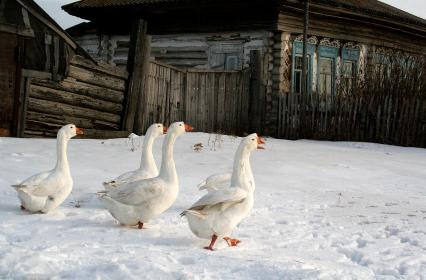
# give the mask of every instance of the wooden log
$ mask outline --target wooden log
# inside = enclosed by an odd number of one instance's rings
[[[112,113],[121,114],[122,110],[122,105],[120,104],[110,102],[97,99],[90,97],[69,92],[50,88],[45,86],[49,86],[49,84],[41,85],[32,84],[31,87],[30,97],[32,97],[44,100],[48,100],[57,102],[76,106],[84,108],[88,108],[98,110],[104,112],[108,112]]]
[[[46,123],[50,123],[59,125],[63,126],[63,125],[72,123],[79,127],[84,128],[97,129],[118,130],[120,125],[99,120],[68,116],[64,115],[55,115],[51,114],[28,111],[27,114],[27,120],[36,121]]]
[[[130,132],[124,131],[101,130],[91,129],[85,129],[83,135],[76,136],[76,138],[81,139],[106,139],[123,138],[127,138]],[[25,130],[25,137],[50,137],[54,138],[57,134],[57,129],[53,128],[49,129],[40,130],[37,125],[32,125],[31,127]]]
[[[33,70],[27,69],[21,69],[21,75],[24,77],[34,78],[41,79],[52,79],[52,74],[49,72],[45,72]]]
[[[206,59],[204,61],[205,63],[208,57],[207,52],[203,51],[204,52],[190,52],[186,51],[184,52],[154,52],[153,55],[155,58],[159,58],[178,59]]]
[[[91,119],[95,119],[104,121],[112,123],[119,123],[121,119],[119,115],[99,111],[91,109],[76,107],[78,106],[69,105],[51,101],[38,99],[31,97],[28,100],[28,109],[36,112],[52,114],[65,115],[75,117],[81,117]]]
[[[147,22],[139,18],[134,24],[132,32],[128,59],[127,70],[130,75],[127,90],[126,103],[123,117],[124,115],[122,126],[124,130],[133,131],[137,133],[141,133],[143,128],[142,126],[144,122],[142,117],[144,116],[143,109],[143,101],[146,100],[144,96],[145,86],[147,82],[147,75],[149,68],[150,46],[150,38],[147,34]]]
[[[53,131],[41,131],[36,128],[35,129],[35,130],[28,128],[29,129],[25,129],[23,136],[23,137],[30,138],[43,138],[47,137],[54,138],[57,136],[57,133]]]
[[[79,136],[79,138],[101,139],[105,139],[122,138],[126,138],[130,135],[128,131],[121,131],[105,130],[89,129],[85,129],[83,135]]]
[[[101,65],[97,64],[96,64],[90,60],[84,58],[84,57],[78,55],[74,55],[76,56],[73,56],[70,62],[72,65],[101,73],[103,74],[107,74],[124,80],[128,78],[128,74],[127,71],[110,65],[102,64]]]
[[[60,90],[69,91],[77,94],[86,95],[95,98],[108,101],[117,103],[122,104],[124,99],[124,91],[119,91],[90,84],[78,81],[72,78],[67,78],[58,84],[59,83],[54,83],[50,85],[51,88],[55,88]]]
[[[93,71],[80,67],[75,66],[70,64],[69,71],[69,76],[83,82],[108,88],[120,91],[125,91],[125,79],[120,79],[116,77]]]

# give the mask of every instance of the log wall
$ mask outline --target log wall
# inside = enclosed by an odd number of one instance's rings
[[[23,126],[23,136],[29,137],[34,136],[55,136],[58,129],[65,124],[72,123],[84,129],[86,137],[104,137],[127,136],[128,132],[120,132],[126,83],[127,73],[111,66],[96,64],[79,56],[74,56],[70,63],[68,77],[59,82],[37,75],[26,78],[25,103],[24,111],[25,119]]]
[[[151,58],[159,62],[174,66],[181,68],[188,68],[225,70],[224,59],[223,55],[230,54],[234,54],[238,56],[238,69],[248,68],[251,50],[260,50],[263,54],[268,51],[271,33],[264,30],[256,31],[230,32],[212,33],[186,34],[156,35],[152,35],[151,48]],[[126,67],[130,44],[130,35],[84,34],[74,38],[82,47],[96,59],[122,68]]]

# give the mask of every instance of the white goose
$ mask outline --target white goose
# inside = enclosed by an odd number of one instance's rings
[[[58,207],[68,196],[72,192],[73,181],[70,172],[67,156],[67,145],[69,140],[76,135],[83,134],[82,130],[73,124],[63,126],[58,132],[57,137],[57,162],[55,168],[52,170],[40,173],[32,176],[17,185],[12,185],[18,193],[18,196],[21,202],[21,209],[30,211],[31,212],[39,212],[46,213]]]
[[[240,241],[229,237],[232,231],[250,212],[253,206],[254,182],[249,160],[250,154],[255,148],[262,149],[259,145],[264,143],[263,139],[257,136],[257,134],[252,134],[242,139],[235,156],[232,176],[230,186],[225,188],[220,188],[216,190],[211,190],[188,209],[184,211],[181,215],[187,217],[190,229],[198,238],[211,239],[211,244],[204,249],[212,250],[215,243],[218,238],[222,238],[227,242],[229,246],[236,246]]]
[[[139,229],[143,228],[143,224],[156,217],[165,211],[173,204],[177,197],[179,188],[178,181],[173,154],[173,148],[176,138],[187,131],[192,131],[193,128],[189,125],[182,122],[177,122],[170,125],[162,148],[162,161],[159,175],[153,178],[131,182],[123,185],[119,188],[108,191],[99,192],[98,194],[104,205],[114,218],[116,218],[122,225],[129,226],[133,226],[138,225]]]
[[[110,181],[102,183],[106,190],[110,190],[127,183],[135,181],[154,177],[158,176],[158,171],[157,166],[155,162],[152,150],[153,144],[156,138],[166,133],[168,129],[163,126],[164,125],[159,123],[155,123],[150,126],[147,131],[145,135],[143,145],[140,166],[138,169],[125,173]]]

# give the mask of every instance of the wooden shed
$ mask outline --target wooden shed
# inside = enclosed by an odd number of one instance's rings
[[[55,136],[56,130],[64,124],[72,122],[86,129],[89,136],[102,136],[102,131],[121,131],[121,118],[124,108],[124,95],[127,73],[114,67],[97,63],[42,9],[32,0],[2,0],[0,4],[0,136]]]

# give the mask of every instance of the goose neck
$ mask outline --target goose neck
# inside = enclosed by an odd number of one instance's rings
[[[233,169],[233,173],[231,179],[231,185],[242,186],[247,187],[250,179],[251,177],[251,171],[250,164],[249,160],[251,152],[250,150],[246,149],[244,145],[240,145],[238,149],[235,157]]]
[[[160,175],[159,176],[168,181],[173,181],[173,182],[177,181],[177,176],[175,167],[175,163],[173,158],[174,144],[177,137],[178,136],[174,133],[168,133],[163,143],[162,152],[162,159],[160,171]]]
[[[153,135],[150,133],[145,136],[143,144],[141,160],[140,168],[149,168],[155,166],[155,162],[152,150],[153,148],[154,139]]]
[[[58,171],[67,172],[69,173],[69,166],[67,156],[67,147],[69,139],[68,139],[62,135],[58,135],[57,140],[57,161],[55,169]]]

